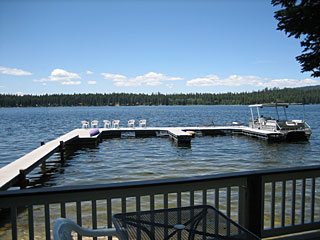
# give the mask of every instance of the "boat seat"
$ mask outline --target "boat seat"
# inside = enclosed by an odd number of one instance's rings
[[[292,120],[292,122],[299,124],[300,123],[304,123],[306,121],[302,120]]]

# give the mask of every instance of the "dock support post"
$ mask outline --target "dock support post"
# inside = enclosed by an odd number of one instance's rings
[[[64,154],[65,150],[64,143],[63,141],[60,141],[60,145],[59,148],[61,160],[62,161],[66,160],[64,158]]]
[[[19,185],[21,189],[25,189],[29,182],[29,179],[26,178],[26,171],[22,169],[20,169],[19,172]]]
[[[46,172],[46,161],[43,161],[41,165],[41,172],[44,173]]]
[[[46,171],[46,163],[44,160],[41,165],[41,171],[44,172]],[[45,145],[45,142],[43,141],[42,140],[40,144],[41,146]]]

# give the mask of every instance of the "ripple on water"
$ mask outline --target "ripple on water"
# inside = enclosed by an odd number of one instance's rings
[[[320,148],[320,130],[318,122],[320,118],[320,105],[306,106],[308,123],[312,126],[313,133],[309,142],[296,144],[278,143],[271,143],[242,136],[197,136],[193,139],[190,147],[178,147],[165,137],[151,138],[131,138],[133,137],[106,139],[96,147],[66,151],[65,163],[61,164],[59,154],[56,154],[47,160],[47,166],[49,171],[43,174],[37,168],[29,175],[34,187],[79,185],[157,179],[163,179],[232,172],[259,169],[300,166],[319,164]],[[0,167],[5,165],[32,151],[39,146],[41,141],[48,142],[80,126],[80,121],[98,119],[100,122],[105,119],[120,119],[121,126],[125,126],[128,119],[147,119],[148,126],[193,126],[211,122],[213,115],[216,124],[221,125],[234,120],[247,123],[250,114],[247,106],[159,106],[157,107],[97,107],[43,108],[20,108],[0,109],[1,122],[0,135]],[[83,211],[83,217],[90,219],[91,209]],[[27,214],[21,222],[28,223]],[[27,225],[20,229],[26,232]],[[103,202],[104,208],[107,202]],[[41,223],[45,223],[44,219]]]
[[[214,136],[197,136],[193,139],[190,147],[178,147],[165,137],[153,138],[134,138],[129,136],[122,138],[106,139],[95,148],[85,148],[66,152],[66,161],[62,166],[59,162],[59,155],[52,157],[48,160],[50,168],[55,168],[46,178],[47,183],[59,186],[85,184],[104,183],[124,181],[179,177],[260,169],[318,164],[320,152],[320,130],[317,123],[320,116],[320,105],[313,105],[305,107],[311,114],[307,114],[308,122],[313,128],[313,134],[309,142],[296,144],[278,143],[274,144],[238,135]],[[210,122],[214,116],[216,124],[222,125],[233,120],[247,122],[250,114],[247,106],[160,106],[158,107],[122,107],[118,108],[110,107],[56,108],[40,108],[0,109],[3,122],[0,132],[0,136],[6,136],[4,140],[0,142],[0,166],[7,164],[38,147],[42,140],[47,142],[80,126],[80,120],[98,119],[100,123],[104,119],[120,119],[120,123],[123,127],[129,119],[147,119],[148,126],[185,126],[198,125]],[[38,170],[30,174],[36,179],[42,178]],[[14,131],[17,129],[23,129],[23,131]]]

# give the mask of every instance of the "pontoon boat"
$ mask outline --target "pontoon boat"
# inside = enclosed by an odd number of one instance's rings
[[[273,134],[267,134],[269,140],[274,140],[297,141],[306,141],[310,138],[311,134],[311,129],[304,119],[302,120],[288,120],[286,109],[291,105],[303,105],[295,103],[293,104],[287,103],[270,103],[266,104],[261,104],[249,105],[250,110],[251,114],[251,119],[249,123],[249,127],[256,131],[258,133],[261,131],[266,132],[264,131],[275,133]],[[266,117],[260,114],[260,109],[265,107],[274,107],[276,112],[276,120],[270,117]],[[283,107],[284,116],[280,119],[279,111],[279,107]],[[253,110],[255,107],[258,117],[254,118]]]

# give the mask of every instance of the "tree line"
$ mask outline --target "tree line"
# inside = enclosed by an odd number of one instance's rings
[[[0,94],[0,107],[45,107],[68,106],[127,106],[150,105],[245,105],[261,103],[282,102],[312,104],[320,104],[320,86],[315,87],[303,88],[267,89],[252,92],[230,93],[204,93],[172,94],[163,94],[159,93],[147,94],[121,93],[109,93],[102,94],[98,93],[94,94],[76,94],[28,95]]]

